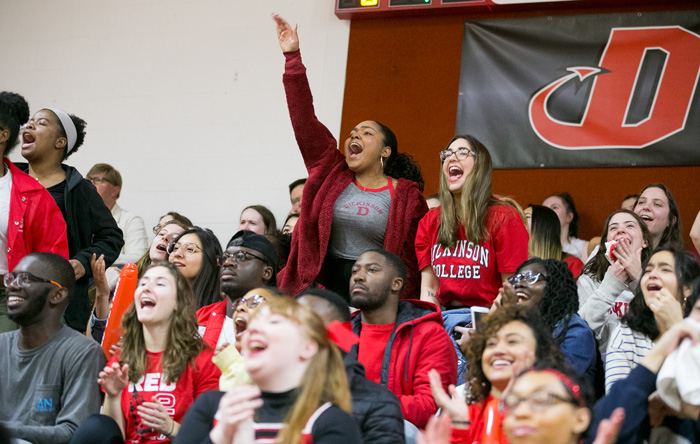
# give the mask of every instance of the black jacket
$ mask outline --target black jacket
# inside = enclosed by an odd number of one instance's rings
[[[66,191],[64,196],[65,212],[70,258],[77,260],[82,264],[85,270],[85,275],[76,282],[76,288],[64,315],[65,323],[78,331],[85,331],[91,312],[88,295],[89,283],[92,273],[90,262],[93,253],[99,255],[104,254],[105,263],[107,267],[111,266],[117,258],[124,244],[123,234],[106,205],[91,182],[83,177],[78,170],[73,167],[63,164],[63,168],[66,173]],[[15,166],[28,173],[28,163],[17,163]]]
[[[400,403],[397,397],[386,388],[366,378],[364,366],[357,360],[352,352],[344,356],[344,363],[352,397],[352,413],[361,430],[364,442],[368,444],[381,443],[392,444],[404,442],[404,423]]]

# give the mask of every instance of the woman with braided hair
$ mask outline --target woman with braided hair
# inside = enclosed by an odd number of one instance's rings
[[[576,281],[564,262],[550,259],[531,258],[520,265],[516,272],[500,290],[501,303],[506,305],[515,303],[538,307],[545,325],[549,328],[561,349],[575,369],[593,383],[596,369],[596,343],[593,333],[587,324],[578,314],[578,298]]]

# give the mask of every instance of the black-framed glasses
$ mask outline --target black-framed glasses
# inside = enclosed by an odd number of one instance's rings
[[[173,242],[169,243],[166,249],[167,253],[171,255],[180,250],[182,254],[186,256],[190,256],[202,251],[202,248],[197,245],[193,243],[188,243],[182,244]]]
[[[546,277],[541,273],[533,273],[528,271],[528,272],[520,274],[520,273],[512,276],[508,278],[508,282],[513,286],[515,286],[523,280],[527,285],[532,285],[539,281],[539,280],[546,281]]]
[[[26,288],[30,286],[32,282],[49,283],[57,286],[60,288],[64,288],[58,283],[54,281],[38,277],[28,272],[19,272],[15,273],[11,273],[5,274],[4,279],[4,283],[5,287],[9,287],[14,284],[22,288]]]
[[[236,303],[234,309],[240,305],[244,304],[250,309],[254,309],[258,307],[262,303],[266,301],[266,298],[261,295],[255,294],[250,296],[239,299]]]
[[[242,263],[247,261],[253,258],[257,259],[267,264],[266,260],[254,254],[241,250],[231,253],[225,253],[219,258],[220,262],[219,265],[223,266],[229,259],[235,263]]]
[[[105,177],[101,176],[91,176],[93,177],[88,177],[88,180],[95,185],[99,183],[103,183],[106,182],[111,184],[111,181]]]
[[[473,149],[465,147],[460,147],[455,151],[450,149],[446,149],[440,152],[440,158],[442,163],[454,154],[458,160],[463,160],[471,156],[475,158],[476,153]]]
[[[542,390],[533,392],[529,395],[524,397],[520,397],[514,394],[510,394],[501,400],[501,408],[507,415],[509,411],[514,411],[517,407],[526,402],[532,412],[539,413],[543,412],[547,409],[559,403],[567,403],[578,407],[578,403],[571,397],[565,397]]]

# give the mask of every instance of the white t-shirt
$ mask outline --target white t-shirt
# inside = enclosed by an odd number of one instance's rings
[[[563,247],[563,251],[568,254],[584,261],[587,257],[587,253],[588,241],[573,237],[569,238],[569,244]]]
[[[0,179],[0,251],[7,252],[9,215],[10,211],[10,205],[12,182],[12,177],[8,168],[3,165],[5,169],[5,174]],[[9,272],[7,254],[0,254],[0,274],[5,274]]]
[[[217,344],[217,348],[224,344],[228,343],[235,346],[236,339],[235,334],[235,326],[232,318],[226,316],[224,322]]]

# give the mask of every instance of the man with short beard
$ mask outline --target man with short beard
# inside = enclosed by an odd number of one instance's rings
[[[220,277],[221,292],[227,296],[224,300],[201,308],[197,312],[199,331],[207,345],[213,348],[220,348],[227,344],[235,344],[236,332],[247,329],[247,319],[236,319],[236,302],[252,289],[267,286],[274,282],[277,253],[273,245],[264,236],[256,234],[250,231],[241,230],[235,234],[229,242],[225,251],[219,262],[221,266]]]
[[[437,407],[431,392],[428,375],[429,370],[434,369],[440,373],[445,391],[457,380],[457,358],[450,339],[443,326],[439,308],[432,303],[415,300],[399,300],[406,277],[406,266],[399,257],[385,250],[375,249],[363,253],[353,265],[350,283],[350,305],[361,310],[353,317],[353,331],[361,337],[357,347],[358,359],[365,367],[367,378],[387,387],[399,398],[405,420],[406,442],[413,442],[418,428],[424,428],[429,418],[435,414]]]
[[[4,282],[7,288],[8,317],[19,325],[19,330],[0,334],[0,422],[14,437],[25,441],[60,444],[68,443],[79,424],[89,416],[99,412],[101,397],[97,376],[107,361],[98,343],[62,324],[61,319],[75,288],[75,275],[72,267],[66,259],[53,253],[33,253],[24,257],[10,274],[5,275]]]

